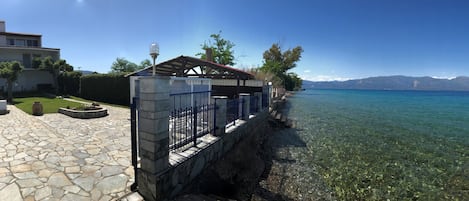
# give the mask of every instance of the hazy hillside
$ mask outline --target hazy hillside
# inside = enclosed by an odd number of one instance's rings
[[[303,88],[334,89],[363,89],[386,90],[448,90],[469,91],[469,77],[465,77],[461,76],[450,80],[446,79],[438,79],[430,77],[418,77],[396,76],[383,76],[381,77],[372,77],[368,78],[344,81],[316,82],[309,81],[305,80],[303,82]]]

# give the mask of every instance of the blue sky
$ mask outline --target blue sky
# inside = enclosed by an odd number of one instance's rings
[[[461,75],[469,76],[469,1],[461,0],[306,0],[302,1],[288,0],[269,1],[227,0],[95,0],[2,0],[0,8],[0,20],[6,21],[7,31],[43,34],[43,47],[61,48],[61,57],[74,66],[86,70],[101,72],[108,72],[113,61],[120,56],[137,63],[148,58],[149,44],[155,40],[160,46],[160,54],[157,63],[182,55],[192,56],[201,51],[200,45],[209,39],[210,34],[222,31],[222,37],[235,43],[236,68],[248,68],[262,65],[262,53],[274,43],[279,43],[284,50],[301,44],[304,50],[301,60],[293,71],[303,78],[311,80],[325,80],[359,78],[374,76],[398,75],[445,77],[453,77]]]

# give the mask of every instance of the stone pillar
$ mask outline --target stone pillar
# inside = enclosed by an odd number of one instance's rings
[[[225,134],[226,119],[227,105],[227,101],[228,97],[226,96],[212,96],[213,102],[216,104],[217,108],[215,112],[216,124],[216,128],[214,135],[217,136],[221,136]],[[209,121],[213,124],[213,120]]]
[[[258,102],[257,103],[258,111],[256,112],[258,112],[262,111],[263,107],[262,109],[262,97],[263,99],[262,94],[262,92],[255,92],[254,94],[257,98]]]
[[[137,174],[139,191],[146,200],[153,200],[157,199],[160,186],[157,185],[158,181],[157,174],[165,170],[169,167],[169,94],[170,90],[169,81],[169,77],[163,76],[154,76],[150,77],[144,77],[140,78],[140,102],[138,110],[138,133],[140,141],[139,142],[139,152],[141,156],[140,162],[141,166]]]
[[[243,104],[241,106],[241,112],[243,112],[241,118],[243,120],[247,120],[249,119],[250,109],[250,94],[246,93],[241,93],[239,94],[240,100],[243,100]]]

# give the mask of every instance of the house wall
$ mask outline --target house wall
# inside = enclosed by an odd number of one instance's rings
[[[26,69],[28,68],[32,68],[31,65],[32,60],[35,55],[42,57],[52,56],[53,60],[57,60],[60,59],[60,53],[58,49],[47,49],[35,48],[31,48],[5,47],[0,47],[0,62],[3,61],[19,61]],[[29,62],[27,62],[23,61],[23,55],[26,54],[29,58]]]
[[[7,42],[6,44],[6,36],[2,35],[0,35],[0,46],[6,46]]]
[[[50,84],[53,88],[54,86],[53,78],[52,76],[49,72],[45,71],[35,70],[26,70],[22,71],[18,78],[18,80],[14,82],[13,87],[13,92],[33,91],[37,90],[37,85],[40,84]],[[6,92],[7,87],[6,84],[6,80],[4,79],[0,79],[0,91]]]
[[[5,21],[0,21],[0,32],[5,32]]]

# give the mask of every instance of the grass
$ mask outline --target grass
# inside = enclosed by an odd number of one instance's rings
[[[29,114],[32,114],[32,106],[34,102],[39,101],[43,106],[43,112],[44,114],[51,113],[57,113],[59,108],[62,107],[68,107],[66,106],[74,107],[78,107],[82,105],[81,103],[78,103],[65,100],[57,98],[51,98],[34,96],[32,97],[18,98],[14,98],[14,104],[16,107]]]
[[[129,109],[131,107],[122,105],[114,104],[106,103],[97,101],[89,100],[74,96],[70,96],[69,98],[74,100],[86,102],[92,103],[93,102],[99,103],[101,105],[107,105],[117,107]]]

